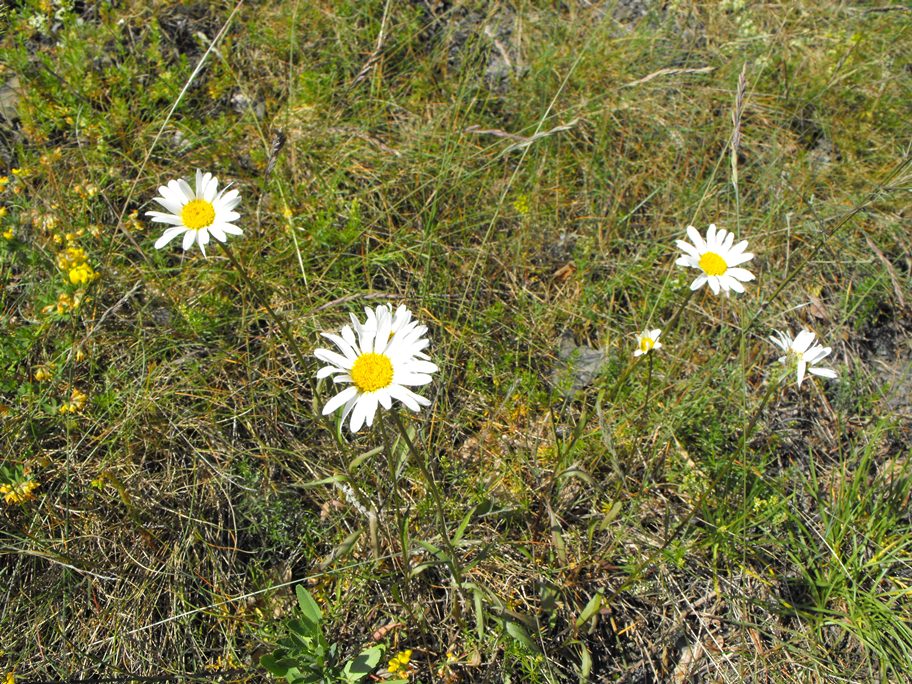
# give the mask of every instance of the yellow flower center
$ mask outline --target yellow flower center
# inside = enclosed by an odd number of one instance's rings
[[[389,358],[383,354],[367,353],[356,358],[350,373],[354,384],[362,392],[372,392],[388,386],[392,383],[393,375],[393,367]]]
[[[185,227],[192,230],[198,230],[209,226],[215,221],[215,209],[211,203],[203,199],[194,199],[186,204],[181,211],[181,218]]]
[[[648,352],[654,348],[655,342],[652,338],[647,337],[643,337],[640,341],[640,350],[645,353]]]
[[[719,276],[724,274],[728,268],[724,259],[719,255],[713,252],[706,252],[700,257],[699,265],[706,275],[711,276]]]

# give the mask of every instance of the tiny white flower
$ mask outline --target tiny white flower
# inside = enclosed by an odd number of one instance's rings
[[[799,388],[805,377],[806,372],[826,378],[837,378],[837,373],[831,369],[814,366],[831,353],[831,348],[815,343],[816,334],[805,328],[792,339],[790,333],[777,331],[770,337],[771,341],[786,353],[777,360],[784,364],[795,363],[797,372],[797,381]]]
[[[745,251],[748,245],[747,240],[734,244],[734,235],[725,229],[717,229],[716,224],[709,224],[705,240],[694,226],[688,226],[687,233],[693,245],[684,240],[675,241],[678,247],[684,254],[675,261],[677,265],[701,270],[703,272],[691,283],[690,290],[696,290],[707,283],[715,295],[724,292],[727,297],[731,289],[740,294],[745,291],[742,283],[753,280],[755,276],[746,269],[738,266],[751,260],[754,255]]]
[[[242,235],[242,230],[232,223],[241,216],[234,210],[240,202],[239,190],[224,188],[218,191],[218,179],[211,174],[196,170],[195,189],[184,179],[172,180],[158,189],[160,197],[154,198],[167,212],[149,211],[145,213],[152,221],[171,225],[154,244],[155,249],[161,249],[178,236],[183,234],[182,248],[186,251],[196,242],[204,254],[211,235],[221,242],[226,242],[228,235]]]
[[[661,334],[661,329],[656,329],[648,330],[648,329],[637,335],[637,350],[633,352],[635,357],[647,354],[651,351],[661,349],[663,345],[657,340]]]
[[[411,391],[409,387],[425,385],[432,381],[431,374],[439,369],[423,351],[430,341],[424,336],[428,328],[411,319],[413,314],[401,305],[394,316],[390,305],[380,305],[373,309],[365,308],[366,319],[363,324],[352,314],[351,325],[344,325],[339,334],[323,333],[340,350],[316,349],[314,353],[317,359],[329,364],[318,371],[317,379],[333,376],[333,383],[350,383],[347,387],[330,399],[323,408],[323,416],[343,407],[342,422],[351,414],[350,429],[355,433],[365,424],[371,427],[378,407],[390,410],[394,399],[399,401],[412,411],[419,411],[421,406],[431,405],[429,400]]]

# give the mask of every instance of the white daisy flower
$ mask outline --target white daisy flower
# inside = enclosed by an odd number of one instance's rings
[[[819,376],[829,378],[837,378],[837,373],[831,369],[814,367],[819,362],[831,353],[831,348],[815,343],[816,334],[808,329],[804,329],[792,339],[790,333],[777,331],[774,335],[770,337],[771,341],[787,354],[777,359],[784,364],[795,363],[797,370],[797,381],[800,388],[806,372]]]
[[[394,316],[390,305],[380,305],[373,309],[365,308],[366,320],[363,324],[352,314],[351,325],[344,325],[339,334],[323,333],[340,350],[316,349],[314,353],[317,359],[329,364],[318,371],[317,379],[333,376],[333,383],[350,383],[347,387],[330,399],[323,408],[322,415],[328,415],[343,406],[342,422],[351,414],[350,429],[355,433],[365,424],[371,427],[378,406],[390,410],[394,399],[399,401],[412,411],[419,411],[421,406],[430,406],[429,400],[413,392],[408,388],[429,384],[438,368],[423,351],[430,342],[424,336],[428,328],[412,320],[412,313],[406,307],[399,307]]]
[[[195,191],[185,179],[172,180],[158,189],[160,196],[154,198],[167,212],[151,211],[145,213],[152,221],[171,225],[154,244],[155,249],[161,249],[178,236],[183,234],[183,249],[188,251],[196,241],[204,255],[211,235],[221,242],[226,242],[228,235],[242,235],[242,230],[232,223],[241,216],[234,210],[240,202],[239,193],[237,189],[218,191],[218,179],[211,174],[196,170]]]
[[[688,226],[687,233],[693,244],[683,240],[676,240],[677,247],[685,254],[676,260],[677,265],[701,270],[702,272],[691,284],[690,289],[695,291],[707,283],[715,295],[723,291],[727,297],[731,289],[740,294],[744,292],[743,282],[754,280],[754,275],[749,271],[737,266],[751,260],[754,255],[745,251],[748,245],[747,240],[734,244],[734,235],[726,230],[717,228],[714,224],[709,224],[705,240],[694,226]]]
[[[661,349],[663,345],[657,340],[661,334],[661,329],[656,329],[648,330],[648,329],[637,335],[637,350],[633,352],[635,357],[647,354],[651,351]]]

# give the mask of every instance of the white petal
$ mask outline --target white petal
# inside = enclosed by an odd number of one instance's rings
[[[357,342],[351,327],[345,324],[341,330],[341,336],[353,350],[357,347]]]
[[[397,384],[407,386],[422,386],[430,383],[434,379],[429,375],[416,373],[400,372],[394,372],[394,382]]]
[[[337,367],[346,370],[350,370],[353,365],[353,360],[346,357],[336,352],[326,349],[319,348],[314,351],[314,355],[317,359],[336,366]]]
[[[748,246],[748,241],[742,240],[730,248],[729,253],[733,257],[742,253]]]
[[[333,412],[348,401],[357,395],[358,389],[354,386],[349,386],[338,393],[327,402],[322,411],[322,415],[328,415]]]
[[[212,236],[219,241],[223,243],[227,241],[227,236],[220,226],[217,224],[212,224],[208,229]]]
[[[811,331],[807,329],[802,329],[795,338],[792,344],[792,349],[796,352],[802,354],[808,350],[812,344],[815,338],[815,334]]]
[[[387,410],[390,410],[392,405],[392,397],[388,387],[375,391],[380,406]]]
[[[707,246],[711,248],[717,246],[717,229],[716,225],[711,223],[708,228],[706,236],[706,242]]]
[[[437,365],[431,362],[427,361],[411,360],[407,365],[406,369],[410,372],[430,374],[438,371],[439,369]]]
[[[689,237],[699,253],[700,253],[706,250],[706,243],[703,238],[694,226],[688,226],[686,230],[688,237]]]
[[[741,268],[727,268],[725,275],[743,282],[753,281],[756,277],[748,270]]]
[[[186,197],[186,202],[193,201],[191,200],[196,199],[195,194],[191,187],[185,180],[181,178],[176,181],[171,181],[176,183],[178,191]]]
[[[317,379],[322,379],[334,374],[344,373],[345,371],[334,366],[325,366],[319,369],[316,375]]]
[[[686,254],[691,256],[695,258],[699,258],[699,254],[697,250],[694,246],[687,242],[683,240],[678,239],[676,242],[677,247]]]
[[[701,274],[691,283],[690,288],[693,291],[697,290],[705,284],[708,280],[708,276]]]
[[[177,216],[181,214],[182,209],[185,202],[175,198],[174,195],[169,189],[163,186],[158,189],[162,196],[154,198],[155,201],[170,213]],[[183,197],[182,193],[177,192],[182,197]]]
[[[726,262],[730,268],[747,262],[753,259],[754,255],[753,253],[743,253],[734,255],[730,254],[726,259]]]
[[[745,290],[742,284],[736,279],[730,276],[728,272],[719,279],[724,279],[726,285],[725,289],[731,289],[737,293],[742,294],[746,291]]]
[[[219,200],[223,208],[227,210],[233,210],[239,205],[241,200],[237,189],[233,189],[220,196]]]
[[[218,182],[217,178],[207,173],[206,176],[210,176],[204,187],[204,198],[211,203],[214,202],[218,194]]]
[[[353,433],[358,432],[365,422],[367,415],[368,400],[366,395],[360,395],[356,401],[352,412],[350,424],[350,429]]]
[[[331,333],[322,333],[322,336],[330,340],[336,345],[346,358],[353,362],[358,356],[353,347],[341,336]]]
[[[808,369],[808,372],[815,375],[828,378],[837,378],[837,373],[833,370],[826,368],[817,368],[813,367]]]
[[[717,295],[720,293],[721,287],[720,279],[716,276],[708,276],[707,279],[708,284],[713,293]]]
[[[690,267],[694,268],[699,266],[695,262],[695,258],[688,255],[684,255],[677,258],[675,262],[676,265],[684,267]]]
[[[154,211],[147,211],[145,215],[151,217],[152,222],[164,223],[183,226],[183,219],[179,216],[173,214]]]
[[[187,230],[184,234],[182,247],[185,252],[190,249],[196,239],[196,230]]]
[[[416,412],[420,411],[420,406],[423,405],[427,406],[430,405],[430,400],[416,394],[410,390],[397,384],[392,384],[388,389],[392,397],[398,400],[409,409]]]
[[[154,249],[161,249],[186,230],[183,226],[176,226],[167,229],[154,244]]]
[[[770,341],[784,351],[788,350],[790,344],[789,340],[785,337],[783,333],[776,331],[776,334],[769,337]]]
[[[807,364],[802,358],[798,363],[797,372],[797,381],[799,388],[804,380]]]
[[[240,235],[244,232],[240,228],[230,223],[220,223],[219,226],[225,233],[233,235]]]
[[[366,424],[368,427],[372,426],[378,407],[378,397],[376,392],[372,392],[365,395],[363,401],[365,401],[365,416]]]

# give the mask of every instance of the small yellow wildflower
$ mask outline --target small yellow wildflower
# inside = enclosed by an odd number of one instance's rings
[[[0,191],[2,191],[6,186],[9,182],[10,180],[8,176],[0,176]]]
[[[20,177],[26,175],[26,170],[22,168],[13,168],[12,167],[11,172],[13,176]]]
[[[410,661],[412,653],[411,648],[396,654],[388,663],[388,672],[390,673],[408,676],[408,665]]]
[[[56,311],[60,316],[66,313],[71,309],[75,310],[78,306],[80,294],[78,292],[76,300],[67,293],[60,293],[58,297],[56,304],[48,305],[42,308],[42,313],[46,314]]]
[[[4,497],[5,502],[10,505],[21,504],[29,500],[34,497],[33,491],[39,486],[39,482],[29,479],[15,484],[6,484],[0,485],[0,492]],[[10,681],[10,675],[7,675],[7,681]]]
[[[67,413],[74,414],[81,410],[85,407],[87,400],[87,395],[79,390],[78,388],[73,388],[70,399],[69,401],[65,402],[60,406],[59,411],[62,415]]]
[[[0,218],[4,218],[7,214],[7,208],[4,206],[0,206]]]
[[[283,216],[286,220],[290,220],[293,216],[293,212],[290,208],[286,206],[283,210],[283,213],[282,211]]]
[[[51,379],[53,376],[52,372],[53,368],[53,364],[49,364],[48,366],[42,366],[38,368],[34,375],[36,381],[40,382],[44,382]]]
[[[87,261],[87,254],[81,247],[67,247],[64,251],[59,253],[57,257],[57,264],[60,269],[66,271]]]
[[[8,229],[2,232],[2,237],[7,240],[12,240],[14,237],[14,232],[12,228],[8,228]]]
[[[141,222],[139,218],[139,211],[135,209],[129,213],[128,220],[129,226],[132,230],[137,232],[142,231],[143,227]]]
[[[49,214],[40,217],[39,224],[42,229],[48,232],[53,232],[58,225],[58,219],[56,216]]]
[[[530,207],[528,197],[526,194],[521,194],[513,201],[513,207],[519,214],[524,216],[528,214],[530,210]]]
[[[70,282],[78,285],[83,284],[87,284],[99,276],[87,263],[83,263],[69,270],[68,274]]]
[[[5,684],[15,684],[15,680],[16,681],[14,672],[10,671],[12,672],[7,673],[5,681]]]

